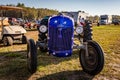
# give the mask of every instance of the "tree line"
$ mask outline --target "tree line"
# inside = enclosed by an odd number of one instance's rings
[[[59,12],[60,11],[51,9],[43,8],[37,8],[31,7],[33,8],[29,7],[26,7],[24,3],[18,3],[17,5],[9,4],[5,5],[7,6],[11,6],[22,7],[24,11],[23,12],[23,16],[22,13],[21,14],[17,14],[20,13],[16,11],[15,13],[15,11],[11,12],[13,11],[8,11],[4,12],[5,17],[6,15],[11,16],[19,17],[22,16],[24,17],[22,18],[29,19],[35,19],[39,18],[40,19],[44,17],[44,16],[55,15],[59,13]],[[94,15],[96,16],[89,16],[88,19],[89,20],[93,22],[98,22],[100,18],[98,15]],[[112,19],[120,19],[120,16],[118,15],[111,15],[115,18]]]
[[[13,11],[10,10],[2,12],[4,13],[4,16],[10,16],[21,17],[21,16],[26,19],[35,19],[40,18],[38,19],[45,17],[43,16],[55,15],[59,13],[59,11],[51,9],[43,8],[37,8],[31,7],[33,8],[29,7],[27,7],[23,4],[25,3],[18,3],[17,5],[9,4],[5,5],[8,6],[12,6],[19,7],[23,8],[23,12],[21,13],[18,11],[11,10]]]

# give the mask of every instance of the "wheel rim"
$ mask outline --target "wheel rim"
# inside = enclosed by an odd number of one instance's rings
[[[81,60],[84,66],[84,68],[90,71],[93,70],[95,70],[96,66],[97,68],[98,63],[97,50],[96,52],[95,48],[89,45],[88,46],[88,52],[89,56],[87,57],[85,54],[85,49],[81,54]]]
[[[96,56],[95,52],[96,52],[93,48],[89,47],[89,53],[88,51],[89,55],[89,58],[88,56],[86,62],[91,65],[94,65],[96,62]]]

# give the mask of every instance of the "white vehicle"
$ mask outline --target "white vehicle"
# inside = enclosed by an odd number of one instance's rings
[[[76,12],[62,12],[62,14],[72,17],[74,19],[75,25],[79,24],[80,22],[80,18],[84,18],[86,21],[86,17],[87,18],[89,14],[84,12],[85,11],[80,11]]]
[[[22,26],[16,25],[10,25],[9,22],[8,18],[7,18],[3,15],[3,11],[8,10],[16,10],[14,11],[18,10],[22,11],[22,8],[17,7],[5,6],[0,6],[0,10],[1,8],[0,13],[1,11],[0,17],[1,15],[0,22],[0,41],[4,43],[3,44],[6,46],[10,46],[14,44],[12,43],[16,40],[20,40],[23,44],[26,44],[27,43],[27,39],[25,35],[23,35],[27,32],[26,31]]]
[[[101,14],[99,23],[102,25],[111,24],[112,22],[112,15],[102,15]]]

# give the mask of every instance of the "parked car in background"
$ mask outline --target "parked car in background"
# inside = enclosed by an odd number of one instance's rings
[[[40,21],[40,19],[36,19],[32,24],[34,29],[35,27],[37,30],[40,26],[41,19]]]
[[[20,18],[17,19],[18,24],[24,28],[28,29],[32,29],[34,24],[33,23],[33,22],[28,20],[24,20]]]
[[[21,18],[17,18],[17,22],[23,22],[25,21]]]
[[[113,19],[113,24],[116,25],[120,25],[120,20],[116,19],[114,21]]]
[[[25,21],[24,26],[24,28],[28,28],[31,29],[31,22],[29,21]]]

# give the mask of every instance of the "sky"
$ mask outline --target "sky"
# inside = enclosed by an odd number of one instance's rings
[[[42,8],[55,9],[59,11],[80,11],[78,10],[85,11],[87,13],[89,13],[89,15],[101,15],[105,14],[112,15],[120,15],[120,0],[0,0],[0,5],[12,4],[23,3],[25,4],[25,6],[29,7]]]

